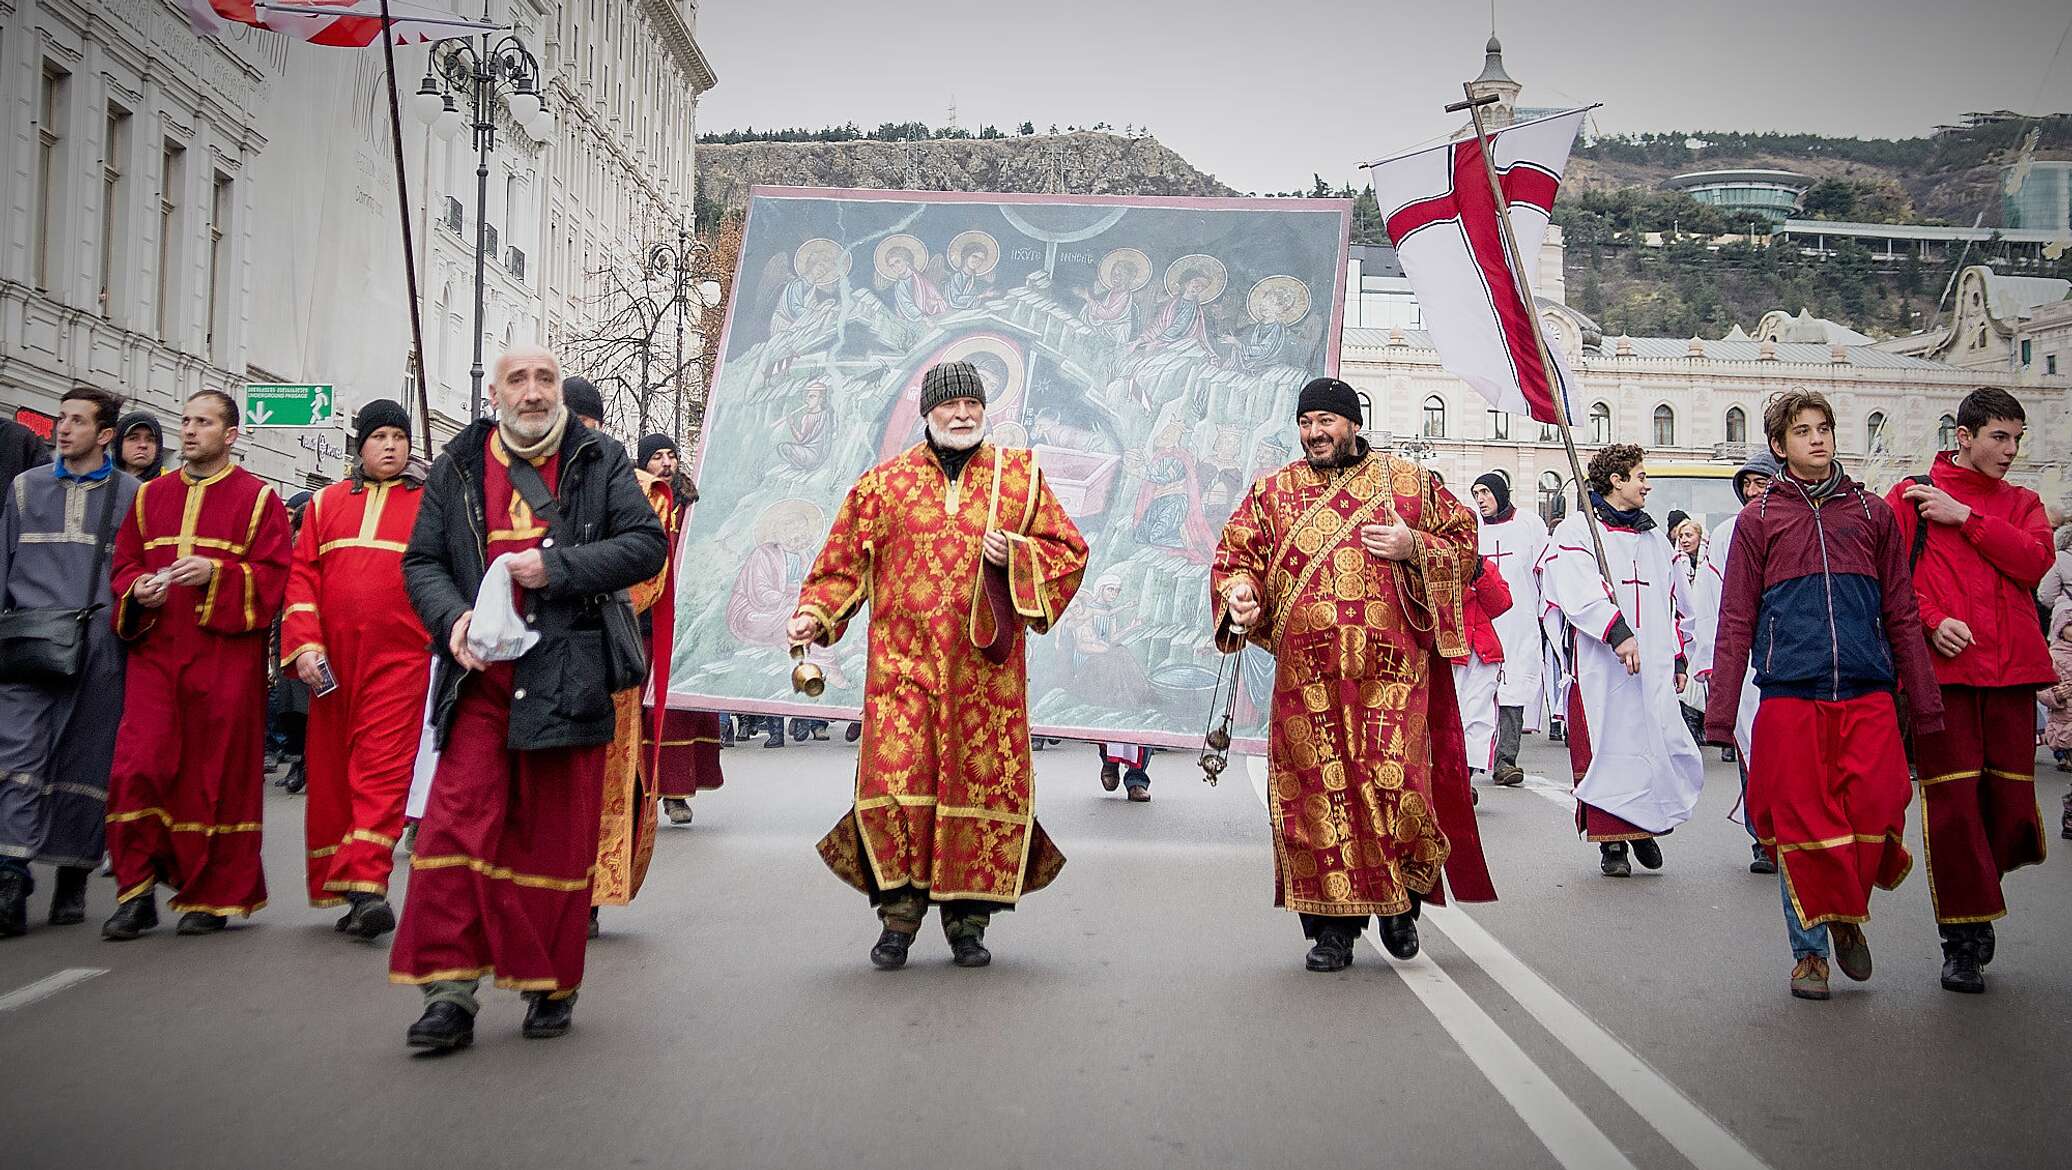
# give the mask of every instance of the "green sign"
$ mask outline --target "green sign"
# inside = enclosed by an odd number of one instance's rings
[[[329,384],[248,384],[245,388],[244,424],[249,427],[306,427],[330,424],[335,420],[335,388]]]

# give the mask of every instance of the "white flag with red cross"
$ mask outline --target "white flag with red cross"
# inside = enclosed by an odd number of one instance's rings
[[[383,9],[380,0],[178,0],[197,36],[220,37],[233,23],[275,31],[293,39],[326,46],[356,48],[368,47],[380,40]],[[498,25],[464,18],[444,8],[418,0],[390,0],[387,6],[393,42],[400,45],[418,43],[494,29]]]
[[[1529,292],[1537,283],[1540,250],[1568,156],[1588,109],[1578,109],[1494,130],[1487,136],[1524,268],[1514,266],[1500,230],[1497,201],[1486,173],[1481,140],[1473,137],[1367,164],[1386,228],[1421,309],[1424,324],[1444,366],[1483,395],[1495,408],[1549,423],[1559,422],[1554,395],[1566,396],[1573,379],[1557,351],[1548,351],[1560,386],[1550,385],[1540,356]]]

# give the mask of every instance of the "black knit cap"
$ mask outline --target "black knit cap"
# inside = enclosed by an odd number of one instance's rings
[[[564,379],[562,386],[563,402],[572,414],[579,417],[588,417],[602,420],[604,416],[604,406],[600,393],[588,379],[580,376],[569,376]]]
[[[1511,506],[1509,485],[1502,476],[1493,471],[1475,479],[1472,486],[1487,488],[1495,498],[1499,515],[1512,507]]]
[[[951,361],[937,364],[924,373],[919,405],[921,413],[925,416],[938,406],[959,399],[973,399],[984,405],[986,401],[985,387],[975,366],[966,361]]]
[[[1364,424],[1358,393],[1348,384],[1336,378],[1320,377],[1308,383],[1301,391],[1296,410],[1297,417],[1312,411],[1327,411],[1358,424]]]
[[[675,452],[679,449],[677,443],[667,435],[659,433],[653,433],[642,438],[638,445],[637,466],[644,470],[655,453],[664,450]]]
[[[373,399],[362,405],[355,416],[354,433],[354,448],[356,453],[378,428],[392,426],[403,430],[407,442],[409,438],[409,420],[405,408],[395,401],[386,399]]]

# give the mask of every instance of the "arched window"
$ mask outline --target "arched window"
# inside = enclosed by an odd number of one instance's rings
[[[1659,447],[1673,446],[1675,442],[1675,411],[1667,404],[1659,404],[1653,412],[1654,428],[1654,444]]]
[[[1561,500],[1562,478],[1557,472],[1547,471],[1540,476],[1538,484],[1538,510],[1542,520],[1550,525],[1554,524],[1561,511]]]
[[[1593,404],[1589,410],[1590,442],[1595,445],[1604,445],[1612,443],[1612,419],[1611,410],[1607,403],[1601,401]]]
[[[1371,399],[1367,391],[1359,389],[1356,393],[1362,415],[1360,422],[1363,427],[1371,424],[1375,416]]]
[[[1725,440],[1730,443],[1747,443],[1746,415],[1741,407],[1729,407],[1725,417]]]
[[[1885,434],[1886,420],[1884,413],[1873,411],[1866,420],[1866,452],[1873,454],[1881,453],[1885,447],[1886,438]]]
[[[1446,434],[1446,408],[1442,399],[1435,394],[1425,398],[1423,409],[1423,436],[1429,438],[1443,438]]]
[[[1938,425],[1937,440],[1939,450],[1953,450],[1956,446],[1956,421],[1952,415],[1942,415]]]

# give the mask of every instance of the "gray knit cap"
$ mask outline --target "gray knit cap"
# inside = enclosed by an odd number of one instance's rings
[[[919,404],[921,413],[925,416],[937,407],[960,398],[974,399],[983,405],[986,401],[985,387],[975,366],[966,361],[950,361],[936,364],[924,373]]]

